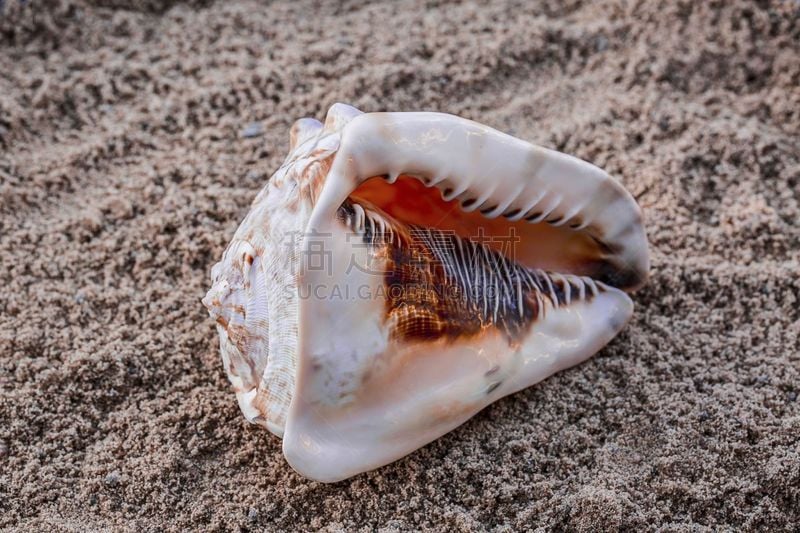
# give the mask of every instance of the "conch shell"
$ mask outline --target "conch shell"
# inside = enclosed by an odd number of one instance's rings
[[[487,405],[587,359],[612,339],[632,315],[632,302],[627,294],[644,284],[648,274],[648,248],[640,210],[630,193],[601,169],[573,157],[533,145],[477,123],[443,113],[363,113],[345,104],[331,106],[324,124],[305,117],[290,129],[290,155],[259,193],[220,262],[212,268],[212,287],[203,301],[217,325],[223,362],[245,418],[283,438],[283,453],[294,470],[317,481],[332,482],[390,463],[456,428]]]

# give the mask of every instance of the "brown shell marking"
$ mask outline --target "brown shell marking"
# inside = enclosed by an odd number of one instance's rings
[[[480,335],[490,329],[499,330],[512,345],[520,341],[526,334],[532,323],[544,312],[543,305],[545,298],[555,306],[565,305],[580,298],[590,300],[598,289],[594,284],[588,291],[578,278],[549,275],[542,271],[525,267],[487,246],[464,239],[453,232],[404,224],[385,215],[381,215],[391,223],[384,233],[376,233],[377,225],[367,224],[363,229],[363,238],[387,263],[384,279],[386,299],[386,322],[390,327],[392,340],[407,342],[429,342],[445,339],[449,341]],[[349,200],[339,209],[339,217],[354,229],[355,210]],[[368,212],[376,212],[376,207],[366,206]]]

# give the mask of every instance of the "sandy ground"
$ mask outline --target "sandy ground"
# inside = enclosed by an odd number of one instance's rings
[[[800,7],[797,2],[548,1],[479,6],[454,2],[257,3],[244,1],[188,4],[156,2],[4,0],[0,20],[0,527],[14,530],[309,529],[377,529],[515,530],[540,526],[568,530],[721,528],[789,530],[800,521],[800,148]],[[581,156],[619,177],[644,207],[652,249],[652,280],[636,298],[636,314],[625,332],[592,360],[488,408],[461,428],[395,464],[335,485],[308,482],[286,466],[277,437],[244,422],[219,362],[216,332],[199,300],[207,289],[209,271],[266,179],[285,155],[289,124],[300,116],[319,116],[336,100],[368,110],[439,110],[463,115],[537,143]],[[241,135],[254,121],[264,130],[254,138]]]

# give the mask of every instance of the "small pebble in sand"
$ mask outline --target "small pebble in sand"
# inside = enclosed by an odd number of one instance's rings
[[[251,122],[242,130],[241,135],[244,138],[253,138],[259,136],[263,134],[263,128],[261,122]]]
[[[120,479],[120,475],[118,471],[112,471],[106,475],[104,480],[107,486],[115,486],[119,483]]]
[[[246,179],[247,179],[254,182],[259,182],[264,180],[265,178],[262,173],[252,170],[248,171],[246,175]]]

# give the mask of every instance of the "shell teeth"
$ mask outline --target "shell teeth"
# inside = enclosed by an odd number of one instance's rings
[[[372,245],[380,242],[385,243],[393,243],[395,238],[394,231],[389,221],[380,214],[355,202],[348,202],[347,205],[352,212],[343,216],[346,223],[351,230],[362,236],[369,235]]]
[[[588,285],[591,292],[591,297],[596,297],[598,293],[598,288],[595,282],[591,277],[585,276],[581,278],[584,282],[587,286]]]
[[[458,187],[447,189],[442,192],[442,199],[447,202],[451,201],[464,193],[468,190],[468,183],[462,182]]]
[[[596,297],[599,292],[595,281],[588,277],[565,274],[539,272],[540,277],[545,280],[547,293],[554,307],[567,306],[574,303],[586,301],[587,297],[592,298]],[[539,294],[543,292],[540,284],[537,287]],[[556,289],[560,290],[561,294],[559,295]]]
[[[358,204],[352,204],[355,212],[355,217],[353,223],[356,230],[361,231],[364,229],[365,217],[365,213],[363,208]]]
[[[462,209],[466,212],[468,208],[470,208],[475,203],[476,199],[474,198],[467,198],[466,200],[462,201],[461,205]]]
[[[426,187],[433,187],[438,185],[446,180],[447,176],[444,174],[440,174],[430,179],[423,178],[422,180]]]
[[[455,189],[455,191],[453,194],[453,198],[457,198],[462,196],[463,195],[468,192],[468,184],[464,183],[463,185]]]
[[[557,194],[554,198],[546,208],[542,210],[537,212],[530,216],[526,216],[526,220],[531,223],[538,223],[547,218],[558,206],[561,202],[561,196]]]
[[[527,216],[546,195],[546,191],[542,190],[534,197],[530,200],[525,207],[520,209],[519,212],[514,215],[509,215],[507,218],[511,221],[516,221],[521,219]]]
[[[505,201],[499,203],[496,208],[487,212],[482,211],[487,218],[495,218],[501,215],[506,216],[505,214],[508,210],[511,205],[514,204],[517,199],[524,189],[524,185],[520,185]]]
[[[564,303],[568,306],[571,302],[571,287],[567,280],[560,274],[554,273],[550,275],[550,276],[554,283],[561,288],[564,294]],[[557,297],[554,302],[558,302]]]
[[[576,207],[575,207],[562,216],[559,220],[547,221],[553,226],[560,226],[565,224],[571,220],[583,210],[583,206],[582,204]],[[575,229],[574,227],[571,229]]]
[[[558,300],[553,283],[551,276],[545,274],[544,278],[546,282],[548,291],[551,299],[554,305],[557,305]]]
[[[471,212],[476,210],[482,208],[484,204],[488,201],[493,191],[490,189],[485,190],[474,202],[469,208],[465,209],[464,208],[465,212]]]

